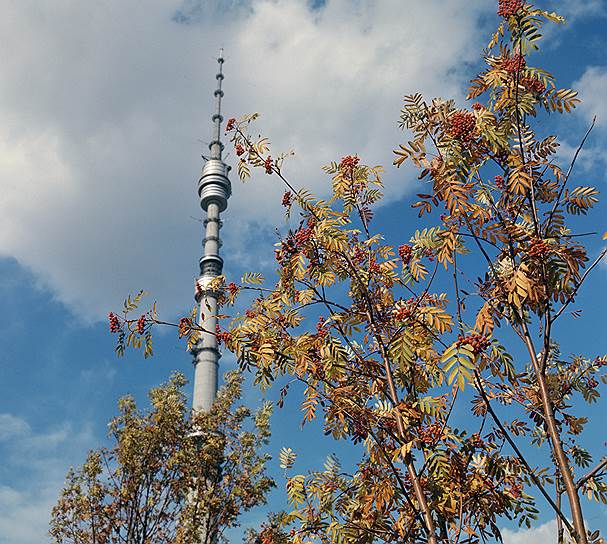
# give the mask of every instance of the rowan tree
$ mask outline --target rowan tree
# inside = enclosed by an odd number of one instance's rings
[[[557,326],[567,317],[581,286],[607,252],[604,248],[591,262],[584,241],[573,229],[599,200],[596,188],[573,185],[575,162],[586,136],[568,168],[558,167],[557,136],[535,133],[537,115],[569,112],[580,102],[574,90],[557,88],[553,75],[531,64],[545,23],[563,23],[562,17],[518,0],[498,1],[499,26],[484,54],[486,68],[472,80],[468,96],[473,105],[463,108],[450,99],[425,100],[419,93],[405,97],[400,123],[411,139],[396,149],[394,165],[411,164],[425,188],[413,206],[424,220],[441,215],[397,244],[389,244],[374,227],[373,208],[382,198],[381,167],[365,165],[358,156],[349,155],[323,168],[331,178],[331,197],[319,200],[287,178],[282,166],[286,155],[271,156],[268,139],[250,136],[256,115],[229,120],[227,127],[239,159],[238,172],[244,181],[256,167],[287,186],[282,201],[293,226],[276,247],[277,280],[273,285],[257,274],[248,274],[237,284],[218,277],[216,288],[223,288],[226,311],[244,291],[257,293],[246,312],[231,316],[216,333],[262,387],[282,383],[278,404],[287,403],[290,383],[303,383],[303,421],[321,418],[326,435],[360,445],[354,471],[346,471],[330,456],[323,470],[290,476],[286,484],[291,511],[283,520],[291,542],[429,542],[470,543],[501,539],[499,524],[507,518],[529,527],[537,517],[539,504],[547,506],[558,521],[558,542],[603,542],[584,520],[583,498],[607,503],[607,459],[604,451],[588,451],[583,404],[599,401],[599,382],[606,383],[607,356],[594,354],[568,356],[560,352],[559,341],[567,332]],[[115,329],[137,338],[132,321],[126,314]],[[198,329],[185,317],[180,331],[196,341]],[[281,455],[282,466],[291,471],[296,455],[286,448]],[[463,426],[452,422],[455,413],[472,413]]]
[[[265,404],[253,415],[247,407],[237,405],[241,390],[242,376],[237,372],[228,373],[211,412],[190,415],[183,389],[186,381],[182,375],[176,374],[165,384],[150,391],[150,408],[147,412],[138,409],[133,398],[128,395],[119,401],[119,415],[108,424],[113,446],[90,452],[84,465],[68,473],[66,484],[52,513],[50,533],[54,543],[68,544],[209,544],[224,540],[225,530],[237,526],[242,513],[265,502],[267,494],[275,482],[264,473],[269,456],[262,451],[269,439],[269,419],[272,405]]]

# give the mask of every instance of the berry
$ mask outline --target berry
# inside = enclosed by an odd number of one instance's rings
[[[230,282],[228,285],[228,290],[232,296],[233,296],[238,293],[239,289],[239,288],[234,282]]]
[[[235,118],[230,118],[227,122],[226,127],[226,131],[230,131],[234,129],[235,128],[236,120]]]
[[[484,109],[484,105],[478,102],[477,102],[472,105],[472,109],[475,111],[479,111],[483,109]]]
[[[282,200],[282,206],[288,208],[292,205],[292,194],[290,191],[286,191],[283,195]]]
[[[312,232],[310,228],[301,228],[296,232],[295,236],[295,240],[297,245],[300,249],[309,242],[310,238],[311,238]]]
[[[240,144],[237,144],[235,147],[236,154],[239,156],[243,155],[245,151],[244,147]]]
[[[272,174],[273,170],[273,165],[271,156],[268,156],[264,163],[264,167],[267,174]]]
[[[117,316],[111,312],[110,312],[108,316],[109,320],[110,331],[112,334],[116,333],[120,331],[120,325],[119,320]]]
[[[319,317],[316,327],[317,331],[317,335],[321,338],[325,338],[327,336],[328,332],[326,328],[325,327],[325,320],[323,317]]]
[[[504,190],[505,188],[505,181],[503,177],[499,175],[495,176],[494,180],[496,187],[500,190]]]
[[[412,313],[410,312],[412,311],[407,308],[403,307],[397,309],[393,312],[394,318],[400,321],[404,321],[411,317]]]
[[[463,345],[469,345],[472,349],[473,353],[477,355],[483,351],[488,347],[490,343],[489,339],[485,336],[481,334],[472,334],[467,336],[458,335],[458,339],[455,346],[460,347]]]
[[[514,73],[519,72],[526,67],[526,61],[523,55],[517,54],[512,57],[507,57],[501,61],[501,67],[502,69],[509,73]]]
[[[523,77],[520,82],[522,86],[530,92],[537,95],[541,95],[546,89],[545,85],[539,78],[533,77]]]
[[[410,245],[404,244],[405,245],[400,245],[398,248],[398,253],[404,263],[408,263],[410,261],[412,254],[412,248]]]
[[[508,18],[516,14],[520,10],[523,5],[522,0],[498,0],[498,9],[497,13],[499,17]]]
[[[146,319],[145,315],[141,315],[137,322],[137,330],[138,334],[142,335],[144,333],[145,327]]]
[[[472,140],[474,136],[476,121],[474,114],[464,111],[459,111],[452,114],[448,122],[447,132],[454,138],[462,141],[463,142],[468,142]]]
[[[354,169],[358,166],[360,159],[356,156],[347,155],[349,156],[343,157],[339,165],[339,170],[343,173],[349,173],[351,174]]]
[[[529,256],[533,258],[542,258],[546,256],[550,251],[550,247],[544,240],[537,238],[533,238],[530,242],[528,252]]]

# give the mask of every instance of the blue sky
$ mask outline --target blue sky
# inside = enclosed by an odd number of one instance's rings
[[[303,0],[159,1],[114,0],[87,5],[73,0],[61,0],[48,4],[33,0],[7,0],[0,23],[0,50],[6,52],[0,89],[0,362],[0,533],[7,544],[44,543],[48,515],[68,467],[82,462],[87,450],[102,443],[118,397],[130,392],[143,401],[146,391],[177,369],[191,375],[190,357],[170,332],[157,334],[155,358],[145,361],[136,353],[117,360],[104,317],[129,293],[144,288],[153,294],[164,316],[171,319],[190,308],[203,235],[195,188],[210,127],[216,49],[226,48],[225,109],[231,115],[261,111],[260,129],[282,150],[296,150],[286,170],[295,182],[325,195],[329,185],[319,166],[349,153],[358,153],[366,163],[385,164],[387,203],[378,213],[378,223],[391,240],[404,239],[416,226],[416,217],[409,207],[416,177],[391,167],[391,151],[402,138],[396,126],[402,95],[414,91],[462,100],[468,79],[474,75],[486,37],[497,21],[492,0],[434,0],[423,2],[333,0],[312,3]],[[607,119],[606,8],[602,0],[545,2],[569,18],[567,27],[550,30],[538,63],[554,73],[562,86],[578,87],[585,102],[572,117],[540,119],[542,130],[560,132],[563,161],[569,158],[593,115],[599,122],[580,161],[576,182],[605,189],[604,171],[607,164]],[[282,188],[265,175],[243,185],[233,178],[234,192],[222,231],[227,274],[237,278],[246,270],[272,271],[274,227],[284,225],[279,204]],[[564,352],[607,353],[603,312],[607,298],[607,266],[597,270],[578,304],[586,309],[581,319],[564,322]],[[318,446],[320,437],[313,428],[299,431],[297,408],[276,413],[272,452],[284,445],[299,449],[312,467],[329,451],[344,451],[340,445]],[[547,537],[553,528],[547,515],[537,533],[507,533],[511,544]],[[584,225],[585,230],[607,231],[605,203]],[[598,455],[605,439],[597,419],[588,439]],[[588,511],[595,526],[607,529],[605,509]],[[256,403],[260,393],[250,388],[246,400]],[[271,505],[279,506],[282,493],[276,492]],[[230,357],[223,358],[225,369],[233,366]]]

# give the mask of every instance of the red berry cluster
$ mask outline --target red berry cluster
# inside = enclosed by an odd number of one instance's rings
[[[282,241],[280,250],[275,250],[275,257],[279,264],[284,264],[289,261],[291,257],[303,250],[308,243],[312,235],[312,231],[311,227],[303,227],[294,233],[290,233],[285,240]],[[317,256],[314,261],[318,261]],[[310,257],[311,261],[314,257]]]
[[[598,385],[598,381],[594,378],[592,377],[588,379],[586,384],[588,388],[593,389],[595,389]]]
[[[512,57],[507,57],[501,61],[501,67],[502,69],[509,73],[514,73],[519,72],[526,67],[526,62],[525,57],[519,54],[516,54]]]
[[[366,255],[364,251],[359,245],[355,246],[353,252],[352,259],[355,264],[359,264],[364,261]]]
[[[321,338],[325,338],[327,336],[328,332],[326,328],[325,327],[325,320],[323,317],[319,317],[317,324],[316,323],[317,336]]]
[[[412,246],[411,246],[407,244],[403,244],[398,247],[398,253],[402,260],[405,264],[409,262],[411,258],[412,254]]]
[[[495,184],[499,190],[504,190],[506,185],[505,186],[505,181],[503,177],[501,175],[497,175],[494,179]]]
[[[485,108],[486,107],[482,104],[478,102],[476,102],[472,105],[472,109],[475,111],[479,111]]]
[[[476,122],[474,114],[464,111],[459,111],[450,116],[448,127],[448,132],[452,137],[467,143],[473,139],[475,130]]]
[[[145,315],[141,315],[137,322],[137,330],[138,334],[142,335],[144,333],[145,329],[146,319]]]
[[[113,313],[111,311],[108,315],[110,330],[111,334],[116,333],[120,331],[120,325],[118,317]]]
[[[271,156],[268,156],[264,163],[264,167],[267,174],[272,174],[273,170],[273,162]]]
[[[530,92],[537,95],[541,95],[545,92],[546,88],[545,84],[537,77],[525,77],[521,79],[520,83]]]
[[[519,499],[522,495],[522,489],[520,485],[516,484],[512,484],[509,490],[510,495],[515,499]]]
[[[530,243],[528,251],[528,255],[533,258],[542,258],[546,256],[550,251],[550,247],[544,240],[537,238],[533,238]]]
[[[420,428],[418,432],[420,440],[425,444],[428,445],[436,443],[440,438],[442,431],[441,425],[437,423],[433,423],[425,427]]]
[[[523,5],[523,0],[498,0],[498,9],[497,13],[499,17],[508,18],[516,14],[517,14]]]
[[[234,282],[230,282],[227,287],[230,294],[231,295],[233,296],[238,293],[239,288]]]
[[[300,249],[308,243],[312,235],[312,230],[307,227],[298,230],[295,234],[295,240],[299,248]]]
[[[369,272],[372,273],[379,274],[381,271],[380,265],[379,265],[374,257],[371,257],[369,264]]]
[[[402,307],[395,310],[393,316],[394,314],[394,318],[400,321],[404,321],[410,318],[412,314],[411,310],[407,308],[403,307]]]
[[[356,419],[353,423],[352,436],[353,442],[356,443],[366,439],[368,437],[369,431],[368,426],[366,422],[359,419]]]
[[[292,194],[290,191],[286,191],[283,195],[282,200],[282,206],[288,208],[292,205]]]
[[[461,347],[463,345],[469,345],[472,349],[474,354],[478,354],[485,350],[490,344],[489,339],[485,336],[481,334],[471,334],[466,336],[458,335],[458,339],[456,343],[457,347]]]
[[[215,334],[217,341],[218,345],[225,343],[230,340],[231,336],[231,333],[227,331],[221,331],[221,328],[217,324]]]
[[[244,147],[240,144],[237,144],[235,147],[236,154],[239,156],[243,155],[245,151]]]
[[[355,156],[348,155],[348,156],[342,158],[339,165],[339,170],[343,173],[351,173],[358,165],[360,161],[359,157]]]
[[[248,308],[245,312],[246,317],[249,318],[255,318],[256,316],[255,312],[249,309]]]
[[[230,131],[234,129],[235,128],[236,120],[235,118],[230,118],[227,122],[226,127],[226,131]]]
[[[182,317],[179,322],[178,329],[180,338],[187,335],[190,332],[192,323],[190,318],[184,317]]]

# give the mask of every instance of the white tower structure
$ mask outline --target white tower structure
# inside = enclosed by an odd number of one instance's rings
[[[218,59],[217,88],[214,93],[215,99],[215,111],[212,117],[213,125],[213,138],[209,145],[210,155],[204,164],[198,186],[201,208],[206,212],[205,227],[205,236],[203,242],[203,256],[200,260],[200,275],[197,281],[196,300],[199,305],[199,325],[204,329],[199,342],[193,351],[195,371],[194,376],[193,411],[209,411],[216,397],[218,386],[218,369],[220,354],[216,337],[217,317],[217,301],[219,293],[210,286],[213,280],[222,274],[223,261],[219,254],[221,243],[219,234],[221,226],[220,213],[226,211],[228,198],[231,194],[231,186],[228,176],[230,168],[222,160],[223,145],[221,141],[221,127],[223,119],[221,113],[223,70],[223,50],[221,48]]]

